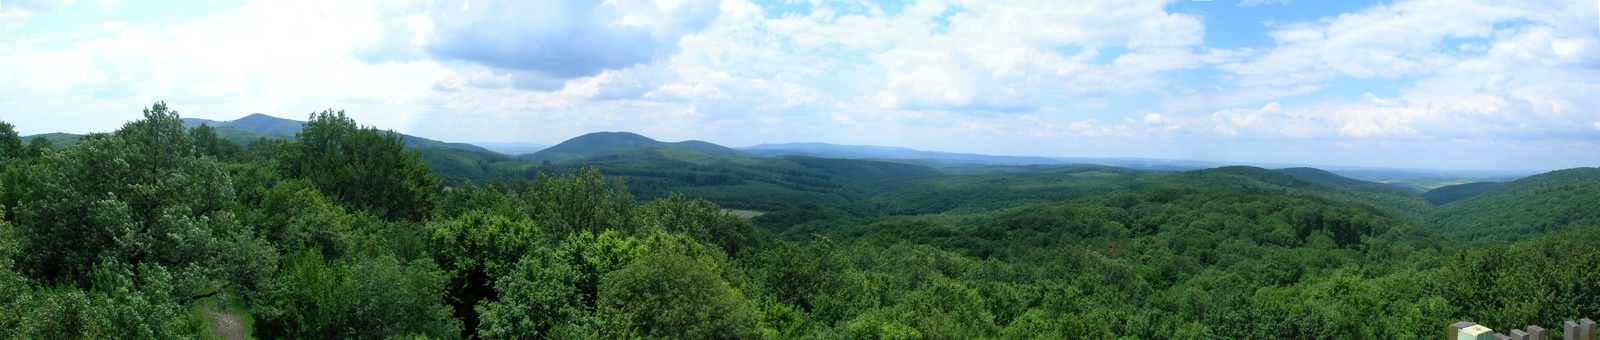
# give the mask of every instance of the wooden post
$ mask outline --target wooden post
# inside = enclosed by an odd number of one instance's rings
[[[1572,321],[1565,321],[1563,324],[1563,332],[1564,340],[1579,340],[1580,329],[1578,324]]]
[[[1596,329],[1597,327],[1595,322],[1587,318],[1584,318],[1577,321],[1580,329],[1580,335],[1581,339],[1590,340],[1596,340]]]
[[[1528,335],[1527,340],[1546,340],[1546,330],[1541,327],[1537,326],[1531,326],[1531,325],[1527,327],[1528,331]]]
[[[1528,340],[1529,333],[1521,330],[1511,330],[1509,338],[1512,340]]]

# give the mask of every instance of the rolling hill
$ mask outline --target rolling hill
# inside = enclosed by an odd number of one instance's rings
[[[550,147],[531,154],[517,156],[521,159],[538,162],[547,161],[557,163],[597,154],[614,149],[653,148],[678,149],[696,151],[710,154],[734,156],[752,156],[750,154],[708,142],[694,140],[672,143],[659,141],[640,135],[628,132],[595,132],[572,138]]]
[[[1368,186],[1392,189],[1413,194],[1421,194],[1422,192],[1413,188],[1405,186],[1394,185],[1360,180],[1339,175],[1335,173],[1321,169],[1306,167],[1289,168],[1277,169],[1276,171],[1288,174],[1297,178],[1304,180],[1332,185],[1345,186]]]
[[[471,144],[488,149],[492,151],[511,156],[513,156],[533,153],[549,147],[549,145],[531,143],[515,142],[472,142]]]
[[[1456,201],[1428,216],[1429,224],[1442,234],[1473,243],[1512,242],[1534,238],[1540,235],[1573,227],[1600,225],[1600,197],[1600,168],[1573,168],[1527,177],[1501,185],[1481,194]]]
[[[896,183],[915,178],[946,176],[935,170],[920,166],[876,161],[790,156],[763,158],[714,154],[691,150],[653,147],[606,150],[596,154],[559,163],[545,164],[529,162],[495,164],[514,177],[533,178],[539,174],[557,175],[586,168],[596,169],[607,176],[623,180],[632,192],[641,200],[664,197],[677,193],[704,198],[727,208],[772,211],[807,204],[833,206],[866,199],[894,188]],[[527,166],[514,170],[511,165]]]
[[[1436,205],[1441,206],[1472,197],[1488,192],[1504,184],[1497,182],[1477,182],[1475,183],[1469,183],[1445,186],[1437,188],[1421,194],[1423,198]]]
[[[999,156],[987,155],[926,151],[897,147],[853,145],[841,145],[822,143],[785,143],[783,144],[764,144],[736,149],[760,156],[799,155],[826,158],[910,159],[919,160],[936,160],[957,163],[1013,165],[1042,164],[1059,164],[1065,162],[1057,159],[1042,157]]]

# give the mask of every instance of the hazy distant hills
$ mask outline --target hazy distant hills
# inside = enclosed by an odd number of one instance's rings
[[[550,145],[520,142],[472,142],[468,144],[476,145],[492,151],[507,155],[521,155],[534,153],[550,147]]]
[[[1360,180],[1343,176],[1321,169],[1306,167],[1277,169],[1276,171],[1288,174],[1299,179],[1333,185],[1344,186],[1367,186],[1392,189],[1413,194],[1421,194],[1422,191],[1409,187]]]
[[[1337,200],[1363,203],[1378,207],[1392,208],[1413,216],[1421,216],[1434,210],[1434,206],[1413,193],[1381,186],[1359,185],[1338,185],[1303,179],[1288,173],[1249,166],[1229,166],[1163,175],[1172,177],[1171,181],[1205,188],[1222,189],[1241,189],[1274,192],[1302,193],[1314,196]],[[1250,182],[1228,181],[1225,177],[1203,176],[1207,174],[1228,174],[1241,176],[1254,181],[1259,181],[1274,187],[1264,187]],[[1322,179],[1339,182],[1347,182],[1324,176],[1318,176]]]
[[[1065,162],[1058,159],[1039,157],[999,156],[976,154],[924,151],[907,148],[895,147],[851,145],[839,145],[823,143],[786,143],[782,144],[764,144],[736,149],[760,156],[795,155],[829,158],[907,159],[943,160],[985,164],[1014,165],[1041,164],[1060,164]]]
[[[547,161],[556,163],[596,154],[615,149],[648,148],[655,148],[678,149],[696,151],[710,154],[734,156],[754,156],[747,153],[704,141],[690,140],[676,143],[659,141],[643,136],[629,132],[595,132],[573,138],[531,154],[517,156],[521,159],[538,162]]]
[[[255,113],[235,120],[225,121],[218,121],[196,118],[183,118],[185,127],[194,127],[203,123],[218,128],[218,133],[224,138],[242,144],[246,144],[250,141],[261,137],[276,138],[290,138],[300,131],[305,122],[301,121],[279,118],[263,114]],[[407,148],[421,148],[454,149],[477,152],[493,152],[487,149],[475,145],[464,143],[450,143],[403,134],[400,135]],[[242,131],[229,131],[221,128],[230,128]]]
[[[1600,168],[1572,168],[1528,177],[1496,186],[1482,193],[1457,200],[1428,216],[1429,224],[1445,235],[1479,243],[1498,241],[1514,242],[1570,227],[1600,225],[1600,187]],[[1475,191],[1483,188],[1465,187],[1460,190]]]

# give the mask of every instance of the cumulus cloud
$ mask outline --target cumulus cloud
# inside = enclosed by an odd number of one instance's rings
[[[444,61],[457,61],[487,66],[508,72],[519,88],[548,91],[562,88],[564,80],[597,75],[606,70],[616,70],[666,59],[679,51],[679,39],[705,29],[720,13],[719,2],[706,0],[673,1],[618,0],[614,1],[585,1],[581,0],[537,1],[477,0],[386,8],[378,15],[399,18],[383,25],[372,41],[354,48],[357,55],[370,62],[414,60],[421,55]]]
[[[227,119],[249,111],[293,116],[328,107],[347,109],[360,121],[440,139],[459,141],[529,141],[547,143],[597,130],[632,130],[662,139],[708,139],[733,145],[796,140],[898,145],[992,153],[1025,145],[1034,154],[1086,149],[1118,157],[1130,150],[1157,150],[1143,156],[1200,157],[1182,153],[1219,138],[1288,156],[1304,156],[1305,148],[1347,147],[1369,155],[1379,148],[1412,149],[1460,158],[1454,148],[1537,148],[1574,156],[1574,145],[1595,145],[1600,116],[1600,36],[1594,28],[1596,3],[1541,0],[1527,2],[1398,0],[1307,21],[1267,23],[1270,46],[1207,48],[1206,24],[1200,15],[1168,12],[1171,0],[919,0],[893,10],[871,2],[789,2],[809,10],[782,13],[745,0],[467,1],[394,0],[373,2],[261,0],[228,13],[213,13],[165,24],[109,23],[74,32],[31,32],[0,39],[0,100],[0,112],[64,112],[62,121],[124,121],[94,118],[164,99],[190,114]],[[49,14],[70,1],[5,1],[0,28]],[[13,122],[34,126],[54,116],[24,115]],[[1242,0],[1237,6],[1282,4],[1288,1]]]
[[[881,106],[894,109],[1017,112],[1034,111],[1045,96],[1092,100],[1111,92],[1156,87],[1155,72],[1203,66],[1193,56],[1205,32],[1198,16],[1165,12],[1166,1],[1081,1],[1007,0],[1003,1],[928,1],[909,4],[896,15],[885,15],[880,11],[843,14],[819,5],[808,15],[772,19],[763,24],[804,51],[866,53],[883,73],[884,88],[873,96]],[[1111,66],[1091,62],[1104,51],[1125,50]]]
[[[1600,100],[1589,94],[1600,89],[1600,37],[1594,28],[1595,3],[1555,1],[1514,2],[1413,0],[1378,4],[1357,12],[1325,17],[1314,21],[1272,24],[1270,35],[1277,46],[1211,53],[1216,68],[1232,74],[1221,87],[1191,95],[1174,97],[1163,105],[1169,109],[1183,111],[1217,107],[1233,107],[1294,96],[1315,95],[1331,82],[1346,79],[1394,79],[1399,94],[1381,98],[1368,93],[1355,100],[1329,96],[1288,111],[1300,119],[1273,119],[1274,124],[1293,124],[1255,131],[1288,136],[1339,136],[1363,138],[1414,138],[1536,135],[1577,137],[1584,124],[1600,116]],[[1274,116],[1258,110],[1226,109],[1212,117],[1259,116]],[[1243,126],[1229,125],[1217,131],[1242,131]]]

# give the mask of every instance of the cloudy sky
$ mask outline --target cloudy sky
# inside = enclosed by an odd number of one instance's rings
[[[555,143],[591,131],[632,131],[666,141],[697,139],[732,146],[792,142],[901,146],[929,150],[1014,155],[1156,158],[1446,169],[1544,170],[1600,164],[1600,9],[1593,0],[1426,0],[1360,1],[1256,0],[933,0],[929,1],[725,0],[354,1],[288,0],[233,2],[202,0],[0,0],[0,119],[15,124],[22,133],[109,131],[138,116],[141,108],[162,99],[187,117],[229,120],[255,112],[302,120],[316,109],[343,109],[360,123],[446,141]]]

